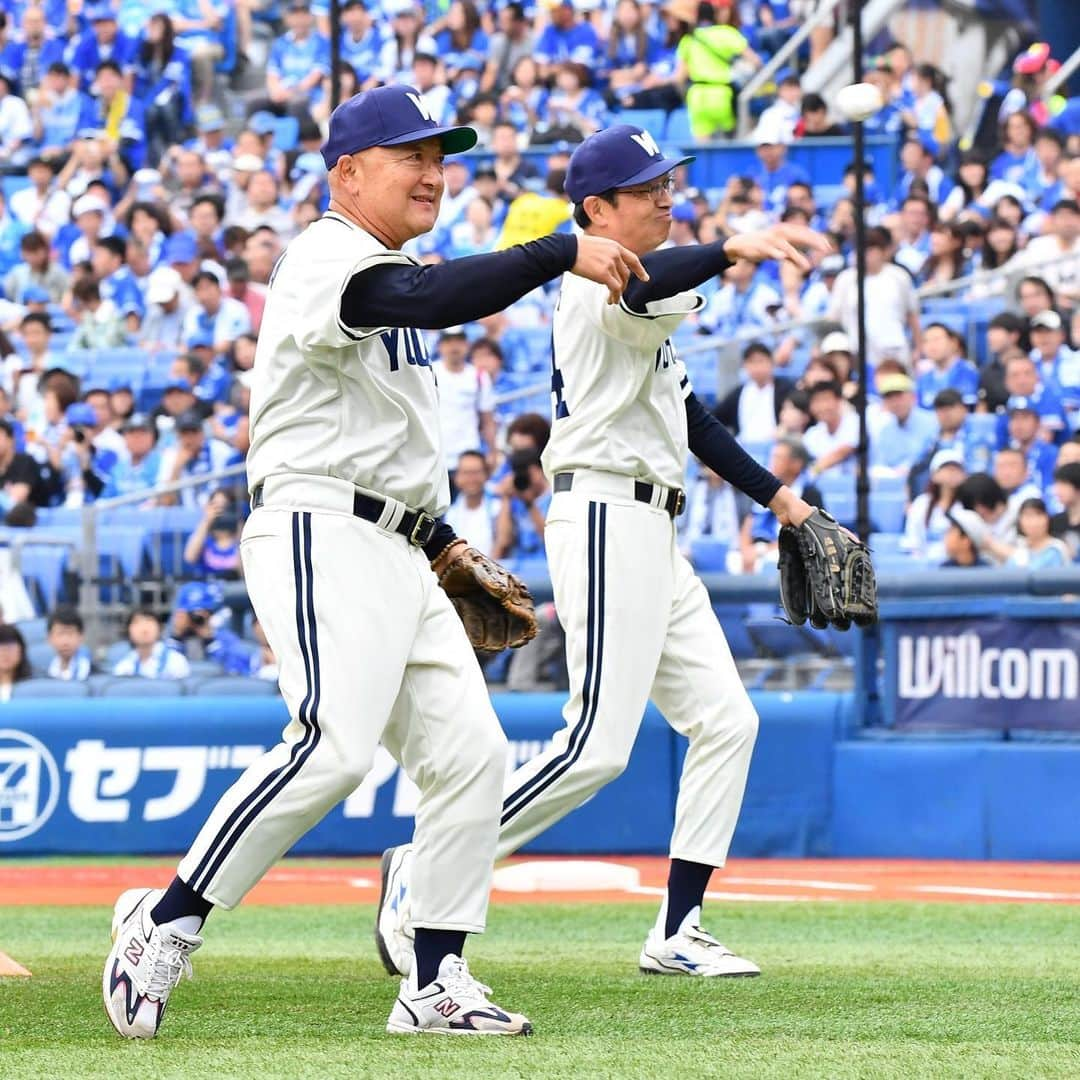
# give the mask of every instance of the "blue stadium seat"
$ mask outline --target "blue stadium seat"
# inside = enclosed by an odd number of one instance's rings
[[[700,538],[693,541],[691,545],[691,563],[700,572],[708,572],[727,573],[727,556],[729,548],[725,541],[708,538]]]
[[[847,195],[847,190],[841,182],[832,184],[814,184],[813,189],[814,200],[819,210],[829,210],[842,198]]]
[[[118,676],[110,679],[101,686],[101,695],[105,697],[177,697],[182,696],[184,688],[179,680],[148,679],[134,676]]]
[[[905,494],[886,491],[871,490],[869,500],[870,517],[873,529],[879,533],[902,533],[904,528],[907,500]]]
[[[773,446],[772,440],[765,442],[744,442],[740,440],[740,443],[745,451],[762,467],[767,467]]]
[[[243,676],[221,676],[200,680],[189,680],[188,694],[196,696],[276,696],[279,691],[275,682]]]
[[[854,524],[857,512],[855,492],[855,480],[853,475],[828,470],[818,478],[817,483],[827,510],[842,524],[849,527]]]
[[[46,678],[34,678],[14,684],[12,691],[13,698],[17,700],[24,699],[47,698],[81,698],[89,695],[89,688],[86,682],[68,681]]]
[[[5,175],[2,179],[2,188],[5,204],[9,204],[12,195],[18,191],[30,186],[30,178],[26,175]]]
[[[713,609],[722,628],[733,656],[737,659],[749,659],[759,656],[759,651],[746,629],[745,621],[747,609],[745,604],[733,604],[713,603]]]
[[[44,641],[47,633],[47,617],[41,617],[17,622],[15,626],[19,630],[28,646]]]
[[[902,536],[895,532],[890,533],[874,532],[868,537],[868,545],[875,559],[880,555],[892,555],[901,553],[900,543]]]
[[[634,125],[647,131],[658,141],[665,138],[665,129],[667,122],[667,113],[662,109],[627,109],[621,111],[618,115],[619,122]]]
[[[36,584],[46,611],[51,611],[56,605],[62,589],[64,572],[68,564],[69,550],[64,546],[29,543],[21,551],[21,571],[25,580]]]
[[[218,677],[225,675],[224,667],[218,662],[211,660],[194,660],[189,662],[190,674],[189,678],[194,679],[202,679]]]
[[[129,653],[131,649],[129,642],[125,640],[121,640],[109,645],[106,651],[104,663],[105,670],[110,673],[121,659]]]
[[[27,645],[27,656],[35,675],[45,676],[56,653],[47,641],[41,640]]]
[[[682,144],[693,142],[688,111],[685,107],[675,110],[668,114],[664,135],[665,141]],[[620,115],[620,119],[626,114]]]

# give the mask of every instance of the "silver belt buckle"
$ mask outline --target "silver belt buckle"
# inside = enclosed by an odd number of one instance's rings
[[[409,543],[418,547],[422,547],[432,538],[437,521],[435,517],[420,510],[416,521],[408,536]]]

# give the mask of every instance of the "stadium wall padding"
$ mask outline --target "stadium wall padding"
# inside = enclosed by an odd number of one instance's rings
[[[732,855],[1080,859],[1080,743],[851,737],[852,695],[812,692],[753,694],[762,721]],[[172,698],[8,702],[0,712],[0,856],[43,853],[170,853],[185,849],[215,801],[250,761],[276,741],[288,717],[278,698]],[[628,767],[622,776],[527,847],[525,851],[591,854],[665,853],[685,744],[650,706]],[[388,755],[381,753],[368,780],[297,845],[297,853],[371,854],[409,837],[417,792]],[[493,697],[517,765],[538,753],[561,723],[562,695],[504,694]]]

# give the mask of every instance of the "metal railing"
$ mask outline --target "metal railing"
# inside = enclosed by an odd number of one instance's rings
[[[100,556],[99,533],[104,515],[116,510],[131,507],[143,507],[152,500],[193,489],[235,487],[246,495],[245,484],[229,484],[232,480],[245,478],[246,464],[240,463],[219,471],[189,477],[166,484],[107,499],[98,500],[83,507],[81,517],[82,540],[79,552],[79,604],[84,622],[87,646],[95,656],[102,643],[103,622],[107,613],[126,612],[127,604],[106,603],[101,596],[103,582],[100,571]],[[163,577],[175,576],[176,566],[151,565],[151,575],[156,571]],[[117,578],[111,579],[107,584],[134,586],[134,581],[123,582],[122,570]]]
[[[750,118],[751,101],[773,78],[777,73],[797,51],[813,31],[831,19],[836,9],[845,0],[825,0],[817,9],[782,46],[747,82],[739,92],[738,103],[738,119],[737,130],[740,137],[745,138],[749,133],[751,127]]]
[[[1046,101],[1057,93],[1058,89],[1064,85],[1070,77],[1080,66],[1080,46],[1073,51],[1073,53],[1062,64],[1060,69],[1048,79],[1042,90],[1041,96]]]

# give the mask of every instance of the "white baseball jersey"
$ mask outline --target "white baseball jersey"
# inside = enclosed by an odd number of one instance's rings
[[[648,315],[638,315],[625,306],[606,304],[607,288],[572,274],[564,276],[554,318],[553,422],[551,437],[542,458],[546,474],[585,468],[623,474],[668,487],[682,487],[688,453],[688,441],[684,399],[692,392],[687,373],[669,338],[688,314],[702,308],[705,299],[691,291],[648,304]]]
[[[247,459],[249,483],[252,489],[272,474],[295,473],[337,477],[366,490],[439,515],[449,504],[448,478],[441,445],[436,384],[422,335],[417,330],[380,327],[353,329],[342,324],[339,307],[346,286],[355,274],[385,263],[416,263],[407,254],[392,250],[340,214],[330,211],[290,242],[271,278],[255,359],[251,401],[251,447]]]

